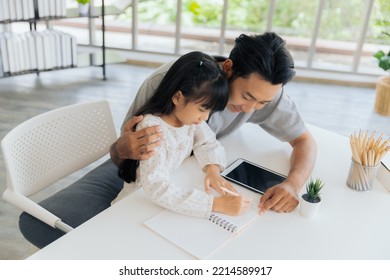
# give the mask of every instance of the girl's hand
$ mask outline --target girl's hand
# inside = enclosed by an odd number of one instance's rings
[[[219,197],[215,197],[214,200],[212,211],[217,212],[233,216],[241,215],[249,210],[251,206],[251,199],[248,197],[244,197],[240,195],[235,196],[229,195],[224,195]]]
[[[225,188],[235,193],[237,193],[237,192],[231,184],[224,178],[220,175],[220,170],[218,165],[208,165],[206,171],[205,182],[204,184],[206,193],[210,193],[211,188],[213,188],[219,193],[223,195],[228,193],[221,188],[221,187]]]

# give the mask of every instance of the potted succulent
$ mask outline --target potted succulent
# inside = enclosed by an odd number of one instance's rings
[[[319,207],[320,207],[321,201],[320,192],[324,185],[323,181],[319,178],[316,179],[310,178],[306,185],[306,193],[305,193],[301,196],[300,205],[300,214],[305,217],[314,217],[318,211]]]
[[[77,0],[75,1],[79,4],[78,5],[79,14],[84,16],[88,15],[89,5],[90,0]]]
[[[375,111],[380,114],[386,116],[390,116],[390,75],[386,75],[379,77],[376,88]],[[390,73],[390,50],[386,53],[381,50],[374,54],[374,56],[378,61],[378,66],[382,69],[388,73]],[[384,32],[384,34],[390,37],[390,33]]]

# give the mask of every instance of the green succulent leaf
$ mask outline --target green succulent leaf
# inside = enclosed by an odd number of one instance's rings
[[[311,177],[309,181],[306,185],[306,191],[309,198],[309,199],[314,200],[315,200],[318,198],[320,198],[320,192],[324,185],[324,183],[320,178],[316,178],[315,180],[312,178]]]
[[[77,0],[75,1],[81,4],[84,5],[90,2],[90,0]]]

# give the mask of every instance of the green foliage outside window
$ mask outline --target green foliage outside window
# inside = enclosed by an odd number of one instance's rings
[[[368,0],[350,0],[346,1],[332,0],[326,0],[321,19],[320,38],[324,39],[348,41],[356,41],[359,37],[367,7]],[[297,0],[277,0],[275,11],[272,23],[274,31],[287,35],[299,37],[310,38],[312,34],[319,3],[319,1]],[[263,33],[266,29],[270,0],[228,0],[227,29],[239,31]],[[182,26],[191,27],[220,28],[222,19],[223,0],[183,0],[182,7]],[[140,23],[145,24],[171,25],[175,23],[177,4],[177,0],[140,0],[138,4],[138,15]],[[382,33],[390,27],[390,0],[375,0],[372,14],[370,20],[366,42],[388,44],[389,39]],[[131,7],[127,12],[127,19],[131,19]]]

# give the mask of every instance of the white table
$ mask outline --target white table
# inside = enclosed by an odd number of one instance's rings
[[[214,254],[211,259],[295,259],[299,260],[312,259],[390,259],[390,194],[379,181],[375,180],[373,190],[369,192],[360,192],[349,189],[345,184],[350,164],[351,155],[348,138],[313,126],[309,127],[318,144],[317,160],[312,177],[321,177],[326,185],[322,191],[322,204],[318,214],[314,219],[303,218],[297,209],[291,213],[281,214],[270,211],[261,216],[245,231]],[[33,255],[28,259],[192,259],[193,257],[145,227],[143,222],[163,210],[147,198],[141,189],[93,218],[74,230]],[[270,136],[254,125],[246,124],[241,129],[221,140],[227,151],[230,163],[239,156],[284,174],[288,172],[291,149],[288,143],[282,143]],[[194,158],[186,160],[182,168],[174,176],[176,182],[190,182],[195,186],[202,182],[203,176]],[[248,191],[253,196],[256,208],[260,196]]]

